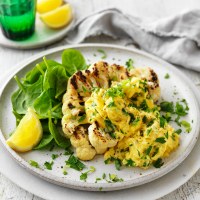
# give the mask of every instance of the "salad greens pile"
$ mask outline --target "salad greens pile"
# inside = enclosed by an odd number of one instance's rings
[[[69,140],[64,137],[61,129],[62,107],[62,99],[63,95],[66,91],[68,79],[76,72],[79,70],[83,70],[87,68],[87,65],[84,57],[81,52],[75,49],[67,49],[62,52],[62,64],[59,63],[53,60],[48,60],[44,57],[42,62],[39,63],[20,80],[16,75],[14,78],[17,83],[19,88],[13,93],[11,98],[12,104],[13,112],[16,118],[16,124],[18,125],[23,116],[25,115],[29,107],[33,108],[37,114],[41,122],[43,129],[43,136],[39,144],[34,149],[40,149],[45,147],[51,144],[56,144],[62,148],[67,148],[71,145]]]

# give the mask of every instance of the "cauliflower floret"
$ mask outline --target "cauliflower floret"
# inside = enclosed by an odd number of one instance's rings
[[[71,119],[71,115],[69,114],[65,114],[67,115],[63,116],[62,121],[62,125],[64,132],[65,136],[69,138],[71,137],[71,134],[72,136],[74,132],[76,127],[78,126],[78,121],[76,120]],[[68,123],[65,122],[67,121]]]
[[[157,75],[154,70],[148,67],[144,68],[135,68],[130,70],[129,75],[131,77],[136,77],[141,78],[145,80],[147,80],[148,89],[151,96],[155,103],[156,102],[157,102],[160,96],[160,91],[159,80]]]
[[[76,148],[76,154],[79,159],[84,160],[92,160],[96,154],[96,153],[95,149],[91,146],[88,139],[88,135],[85,132],[85,130],[83,126],[78,126],[76,129],[75,133],[70,137],[71,144]]]
[[[76,154],[78,158],[85,161],[92,160],[96,154],[96,152],[94,148],[93,149],[91,145],[89,145],[85,147],[84,146],[76,148]]]
[[[96,122],[91,125],[90,125],[88,129],[89,139],[90,142],[95,149],[97,153],[97,154],[101,154],[105,153],[105,152],[109,147],[113,147],[117,144],[117,140],[112,138],[109,134],[105,133],[103,130],[99,129],[98,124],[97,122]]]

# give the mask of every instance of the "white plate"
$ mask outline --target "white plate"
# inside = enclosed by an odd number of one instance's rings
[[[196,173],[200,166],[200,154],[199,156],[200,148],[200,137],[197,143],[189,156],[175,169],[171,172],[164,176],[150,183],[145,184],[140,186],[128,189],[118,191],[108,192],[92,192],[80,191],[67,188],[56,185],[39,178],[39,177],[33,175],[20,166],[12,159],[10,155],[4,147],[0,141],[0,172],[7,177],[16,184],[25,190],[44,199],[53,200],[64,200],[68,199],[79,200],[116,200],[120,200],[124,199],[129,200],[137,199],[148,200],[154,200],[159,198],[171,192],[179,187],[186,182]]]
[[[199,107],[195,96],[195,92],[193,86],[188,79],[184,77],[181,73],[168,63],[140,51],[114,46],[89,44],[91,45],[85,45],[71,46],[81,50],[90,63],[100,60],[101,55],[97,51],[99,48],[103,49],[107,52],[108,56],[106,60],[110,63],[116,62],[114,63],[124,64],[129,58],[133,58],[135,62],[135,66],[150,66],[158,73],[161,84],[161,90],[164,91],[161,96],[168,101],[176,101],[177,98],[186,99],[189,104],[190,110],[186,120],[191,122],[193,119],[192,128],[192,132],[188,134],[183,132],[181,135],[181,144],[177,151],[172,154],[165,162],[165,165],[159,169],[151,168],[145,171],[138,169],[124,169],[120,171],[116,171],[114,165],[104,165],[102,157],[99,157],[92,161],[86,163],[87,166],[96,166],[97,171],[89,176],[86,183],[79,181],[80,173],[70,169],[68,176],[63,176],[60,168],[64,163],[67,158],[63,156],[56,160],[56,162],[52,171],[41,170],[33,168],[26,162],[31,159],[32,159],[37,161],[42,164],[50,159],[52,152],[47,152],[43,151],[41,152],[35,151],[24,154],[17,154],[5,144],[5,139],[15,126],[15,121],[11,111],[10,95],[16,87],[16,83],[11,79],[14,74],[18,72],[18,76],[22,76],[29,70],[45,55],[49,58],[53,59],[60,60],[60,54],[65,47],[58,48],[50,50],[35,56],[26,63],[18,68],[11,76],[5,84],[0,100],[0,126],[3,134],[0,137],[6,148],[10,153],[20,164],[31,172],[53,183],[77,189],[88,190],[97,190],[102,187],[104,191],[107,190],[115,190],[132,187],[138,185],[144,184],[162,176],[176,167],[185,159],[192,149],[197,139],[199,132],[199,125],[197,121],[199,114]],[[107,173],[114,173],[123,178],[124,182],[111,184],[104,182],[94,184],[96,177],[101,177],[103,172]],[[166,73],[170,73],[170,79],[163,79]],[[174,88],[178,93],[178,95],[173,96]],[[97,56],[93,56],[95,52]]]
[[[6,38],[3,34],[1,30],[0,31],[0,45],[16,49],[32,49],[42,47],[55,43],[55,42],[60,40],[66,36],[69,31],[73,27],[75,20],[73,19],[68,26],[65,27],[61,29],[51,29],[44,25],[44,23],[40,20],[38,14],[36,17],[35,31],[33,35],[25,40],[19,41],[13,41]]]

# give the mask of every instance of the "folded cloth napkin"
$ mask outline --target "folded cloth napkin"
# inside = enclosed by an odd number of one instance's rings
[[[120,10],[113,8],[97,12],[86,17],[77,22],[73,28],[69,33],[67,39],[68,43],[78,43],[82,42],[85,38],[98,35],[103,34],[110,36],[114,38],[125,38],[129,41],[132,40],[132,42],[139,45],[141,49],[151,53],[160,57],[170,62],[193,70],[200,71],[200,10],[194,10],[180,14],[176,16],[168,18],[160,19],[153,22],[148,21],[143,19],[122,13]]]

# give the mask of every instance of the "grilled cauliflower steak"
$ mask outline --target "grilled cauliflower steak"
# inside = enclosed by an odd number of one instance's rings
[[[68,82],[67,91],[63,97],[63,105],[62,109],[63,113],[62,124],[63,130],[66,137],[70,138],[72,144],[76,149],[77,157],[83,160],[91,160],[96,154],[103,154],[107,149],[116,145],[119,139],[124,137],[120,130],[116,132],[117,137],[111,137],[109,130],[106,129],[104,119],[108,117],[104,108],[103,108],[105,103],[109,103],[110,99],[106,102],[104,102],[104,97],[100,98],[97,95],[97,100],[89,98],[96,90],[99,96],[102,88],[102,95],[105,95],[105,90],[114,86],[124,80],[137,77],[147,83],[148,92],[155,103],[159,99],[160,93],[159,81],[155,72],[150,68],[139,68],[128,70],[122,66],[114,64],[109,66],[106,62],[98,62],[88,68],[87,70],[79,71],[70,78]],[[87,124],[89,126],[86,129],[82,126]],[[113,117],[117,117],[117,114],[113,114]],[[131,117],[125,119],[131,121]],[[91,118],[92,115],[97,115],[93,118]],[[137,91],[135,95],[137,97]],[[132,97],[134,97],[133,93]]]
[[[76,151],[77,157],[81,159],[82,160],[92,160],[96,154],[96,151],[92,147],[89,142],[87,133],[83,126],[78,126],[75,131],[75,132],[70,138],[71,143],[76,149]]]

